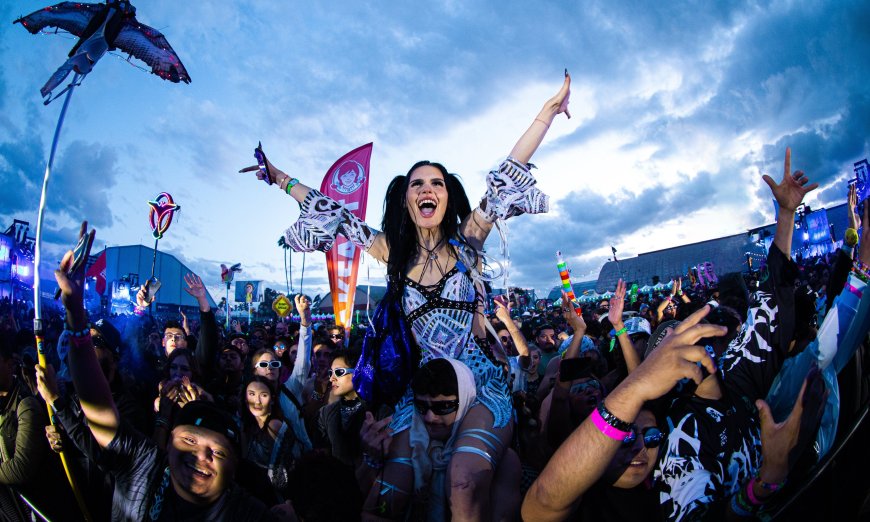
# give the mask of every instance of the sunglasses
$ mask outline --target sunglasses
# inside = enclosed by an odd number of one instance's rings
[[[255,364],[255,367],[262,368],[271,368],[276,369],[281,368],[282,364],[281,361],[273,360],[275,361],[261,361]]]
[[[664,434],[656,427],[652,426],[648,426],[641,431],[644,446],[650,449],[658,447],[664,439]],[[636,428],[623,439],[622,446],[630,446],[635,442],[639,433]]]
[[[327,372],[328,377],[330,378],[334,376],[337,378],[340,378],[348,374],[354,374],[354,368],[336,368],[334,369],[329,369]]]
[[[429,401],[414,399],[414,407],[418,414],[425,415],[427,411],[432,411],[433,414],[438,416],[447,415],[456,412],[459,406],[459,400]]]
[[[164,335],[164,339],[169,340],[176,340],[174,341],[183,340],[186,336],[182,334],[177,334],[167,333]]]
[[[343,339],[345,335],[341,334],[330,334],[329,337],[333,339]]]
[[[596,379],[590,379],[590,380],[574,384],[570,389],[569,393],[573,395],[574,394],[578,394],[590,387],[595,388],[600,391],[602,390],[601,383]]]
[[[500,339],[502,344],[504,345],[508,344],[511,340],[511,338],[506,336],[501,336]]]
[[[282,350],[286,350],[286,345],[282,344],[277,344],[273,346],[273,349],[276,351]]]

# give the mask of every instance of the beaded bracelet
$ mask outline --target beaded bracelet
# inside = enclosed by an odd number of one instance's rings
[[[633,424],[632,423],[623,421],[610,412],[606,407],[604,401],[600,401],[596,409],[596,410],[602,419],[610,426],[622,432],[631,432]]]
[[[761,488],[772,493],[778,491],[784,487],[787,481],[783,480],[782,482],[776,483],[769,483],[762,480],[759,473],[756,473],[754,477],[751,480],[751,484],[757,483]]]
[[[76,331],[69,328],[68,325],[65,325],[65,331],[69,332],[70,338],[83,337],[90,336],[90,325],[88,324],[81,330]]]
[[[92,340],[89,330],[88,334],[84,336],[70,336],[69,339],[70,345],[77,348],[81,348],[84,347],[88,348],[92,347]]]

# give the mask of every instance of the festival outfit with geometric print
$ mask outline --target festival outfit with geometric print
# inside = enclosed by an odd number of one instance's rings
[[[485,340],[475,339],[472,329],[478,298],[473,270],[461,271],[458,266],[447,272],[436,285],[424,286],[405,278],[402,304],[421,352],[421,365],[435,358],[445,357],[460,360],[472,370],[477,388],[477,398],[495,417],[494,427],[505,427],[510,420],[511,408],[507,379],[501,365],[492,354]],[[301,217],[285,233],[286,242],[296,251],[328,251],[339,233],[355,244],[368,250],[379,232],[366,224],[337,202],[315,190],[311,190],[301,205]],[[487,176],[487,192],[477,212],[481,218],[490,222],[527,213],[535,214],[547,211],[548,197],[535,187],[536,181],[529,171],[529,167],[509,157]],[[396,433],[410,426],[413,410],[413,396],[409,388],[397,406],[391,426]]]
[[[748,315],[738,335],[717,362],[719,380],[723,395],[718,401],[694,396],[677,398],[668,410],[667,418],[669,434],[660,456],[654,476],[659,490],[663,518],[670,520],[722,519],[726,514],[730,497],[739,491],[761,466],[761,449],[760,424],[754,401],[765,397],[782,364],[790,339],[783,336],[780,319],[793,315],[793,279],[798,270],[773,244],[768,257],[769,278],[764,289],[751,294]]]

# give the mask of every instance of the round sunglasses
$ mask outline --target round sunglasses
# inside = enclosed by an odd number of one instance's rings
[[[333,377],[340,378],[347,374],[354,374],[354,368],[336,368],[327,370],[327,374],[329,378]]]
[[[274,360],[272,361],[260,361],[254,365],[255,367],[262,368],[271,368],[276,369],[281,368],[282,364],[281,361]]]
[[[418,399],[414,399],[414,407],[418,414],[425,415],[428,411],[432,411],[433,414],[441,416],[450,414],[457,411],[459,406],[459,400],[431,401],[427,401]]]
[[[642,436],[644,446],[650,449],[657,448],[664,439],[664,435],[656,426],[649,426],[642,429],[640,433]],[[635,442],[639,433],[636,427],[623,439],[622,446],[630,446]]]

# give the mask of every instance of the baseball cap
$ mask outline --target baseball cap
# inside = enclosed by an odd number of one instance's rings
[[[232,445],[236,452],[240,457],[240,440],[238,427],[229,414],[210,401],[197,400],[186,404],[178,413],[173,424],[173,428],[183,425],[191,425],[211,430],[225,436]]]
[[[634,316],[624,322],[624,325],[627,330],[627,335],[642,334],[651,335],[651,329],[649,321],[641,317]]]
[[[661,323],[655,330],[647,341],[647,347],[644,356],[644,360],[657,348],[664,339],[669,331],[675,329],[680,323],[680,321],[674,320],[668,320]]]

